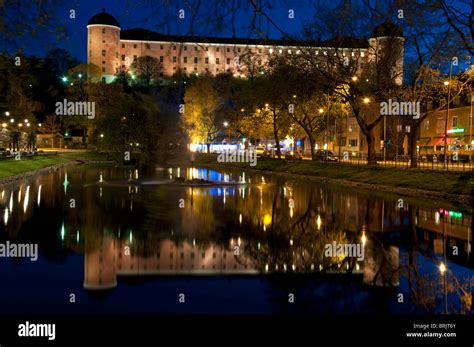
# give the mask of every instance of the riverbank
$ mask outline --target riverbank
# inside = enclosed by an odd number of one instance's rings
[[[41,172],[59,168],[67,165],[76,164],[82,162],[110,162],[110,159],[108,155],[95,152],[68,152],[56,154],[40,155],[19,160],[11,159],[0,161],[0,184],[4,184],[31,176]]]
[[[314,181],[351,187],[356,187],[413,196],[444,199],[465,204],[472,204],[474,200],[474,174],[470,172],[449,172],[418,169],[398,169],[373,166],[366,166],[332,163],[326,163],[307,161],[291,161],[272,159],[259,159],[256,166],[250,168],[249,163],[217,163],[217,155],[199,154],[196,158],[196,164],[218,167],[234,167],[292,177],[297,177]]]

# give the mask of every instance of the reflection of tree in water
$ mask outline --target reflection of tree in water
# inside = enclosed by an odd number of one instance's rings
[[[300,214],[295,214],[291,219],[287,212],[286,200],[282,198],[279,188],[274,194],[270,213],[272,217],[271,224],[268,229],[268,233],[262,237],[258,237],[251,240],[247,251],[251,253],[251,257],[254,261],[256,266],[262,273],[269,272],[282,272],[307,273],[313,271],[319,271],[321,265],[324,270],[338,269],[347,259],[335,257],[324,257],[324,251],[325,245],[334,241],[338,243],[348,243],[347,234],[342,230],[336,230],[320,228],[317,221],[319,216],[316,201],[316,193],[311,189],[303,199],[305,206],[295,206],[295,210],[302,210]]]

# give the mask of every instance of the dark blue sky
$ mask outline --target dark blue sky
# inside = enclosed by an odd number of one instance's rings
[[[55,36],[50,34],[34,42],[27,50],[26,54],[42,55],[51,48],[58,47],[66,49],[80,60],[85,61],[86,57],[87,37],[86,25],[89,19],[104,8],[118,20],[122,29],[140,27],[166,34],[190,34],[210,36],[232,37],[233,32],[231,16],[228,12],[226,17],[221,17],[219,11],[225,12],[223,7],[216,11],[214,6],[206,7],[206,0],[200,1],[204,4],[199,9],[200,14],[191,20],[193,10],[183,5],[184,1],[153,1],[149,0],[137,1],[121,0],[117,1],[105,0],[81,0],[55,7],[51,14],[54,18],[53,23],[66,30],[66,36],[57,40]],[[265,10],[271,17],[285,32],[296,36],[300,35],[305,23],[311,20],[314,12],[310,1],[292,0],[293,1],[278,0],[271,3],[272,8],[266,7]],[[249,2],[244,2],[244,6],[235,13],[234,20],[236,37],[256,37],[258,33],[250,31],[253,11]],[[260,27],[263,33],[271,38],[281,38],[282,34],[263,18],[260,22],[256,19],[254,27]],[[185,9],[185,20],[178,19],[179,9]],[[76,19],[69,19],[69,9],[74,9],[76,13]],[[294,19],[288,18],[289,10],[294,10]],[[159,4],[164,2],[168,3],[167,7]]]
[[[69,1],[63,0],[40,2],[33,0],[25,0],[21,2],[13,0],[5,0],[6,15],[5,23],[12,33],[9,40],[3,40],[0,32],[0,51],[3,49],[12,54],[19,50],[29,55],[44,56],[46,52],[58,47],[66,49],[75,57],[84,62],[86,58],[87,36],[86,26],[89,19],[104,8],[117,19],[123,30],[140,27],[166,34],[231,37],[234,33],[239,38],[262,38],[266,36],[276,39],[281,38],[282,34],[262,16],[254,16],[254,9],[251,4],[251,0],[87,0],[77,0]],[[334,8],[341,2],[329,0],[256,0],[263,6],[263,10],[281,30],[296,38],[302,35],[303,28],[310,23],[334,36],[340,31],[346,34],[350,20],[345,27],[338,16],[336,22],[326,21],[334,12]],[[351,0],[350,17],[362,19],[366,18],[367,23],[362,24],[364,29],[350,28],[358,36],[370,36],[371,29],[388,18],[370,19],[366,13],[367,7],[357,3],[365,0]],[[403,27],[404,21],[397,19],[396,5],[388,1],[367,0],[382,13],[390,13],[390,20]],[[46,4],[45,10],[50,17],[46,25],[28,27],[28,23],[37,22],[38,3]],[[406,42],[405,57],[407,61],[414,52],[410,42]],[[233,17],[230,8],[232,3],[241,5]],[[185,20],[178,18],[180,8],[185,10]],[[71,9],[75,10],[75,18],[71,19],[68,14]],[[289,18],[290,9],[294,14],[294,18]],[[457,52],[459,56],[464,56],[466,52]],[[461,66],[468,66],[461,60]],[[318,11],[314,10],[319,4]]]

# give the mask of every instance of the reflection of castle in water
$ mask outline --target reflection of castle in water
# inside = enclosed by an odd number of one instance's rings
[[[85,264],[84,289],[110,289],[117,286],[117,276],[177,275],[220,275],[243,274],[254,274],[258,273],[252,261],[245,256],[245,244],[239,239],[236,243],[232,240],[229,249],[212,243],[208,247],[196,246],[186,241],[177,246],[174,242],[169,239],[161,241],[157,250],[151,254],[143,255],[137,255],[137,248],[128,241],[118,240],[113,237],[103,237],[97,250],[85,253]]]

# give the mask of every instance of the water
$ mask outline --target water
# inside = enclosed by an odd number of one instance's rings
[[[184,313],[239,314],[278,313],[301,314],[346,313],[472,313],[470,298],[474,287],[474,264],[472,256],[472,209],[440,201],[419,201],[405,197],[320,185],[304,180],[288,179],[238,170],[221,172],[205,169],[166,168],[145,172],[105,166],[80,165],[40,175],[0,190],[0,242],[39,244],[38,262],[23,258],[0,258],[0,314],[23,313]],[[362,257],[324,256],[328,246],[334,243],[361,245]],[[176,177],[198,178],[222,182],[214,186],[171,184]],[[447,272],[440,272],[440,264],[446,264]]]

